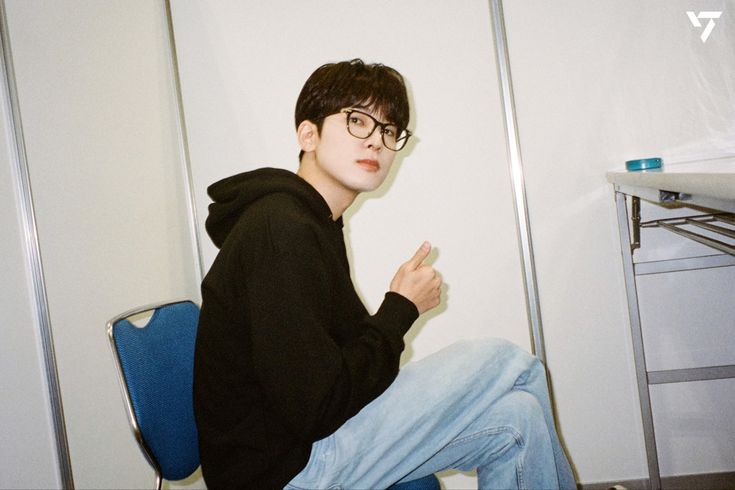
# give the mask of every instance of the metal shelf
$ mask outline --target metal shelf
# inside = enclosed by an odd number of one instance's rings
[[[735,214],[735,200],[691,199],[691,195],[681,192],[675,193],[648,188],[614,185],[631,332],[644,436],[648,463],[650,488],[661,489],[661,482],[649,387],[656,384],[690,382],[735,378],[735,365],[649,371],[646,363],[636,281],[636,277],[641,275],[735,266]],[[707,246],[723,253],[636,263],[634,259],[634,252],[642,246],[641,229],[659,228]],[[697,201],[696,205],[711,204],[724,204],[721,208],[709,207],[716,212],[708,214],[654,220],[641,222],[640,198],[657,203],[673,203],[689,207]],[[631,217],[628,216],[627,197],[631,197]]]
[[[717,222],[731,225],[735,225],[735,215],[726,213],[720,213],[716,214],[708,214],[688,217],[676,218],[662,219],[644,222],[637,225],[634,220],[634,226],[640,226],[642,228],[659,227],[671,232],[733,256],[735,256],[735,243],[731,243],[697,233],[683,227],[687,225],[706,230],[719,238],[727,239],[735,239],[735,229],[713,224],[713,222]],[[636,197],[632,199],[640,199]]]

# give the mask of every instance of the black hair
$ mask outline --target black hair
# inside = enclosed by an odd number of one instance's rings
[[[297,101],[295,111],[295,124],[297,128],[305,119],[314,122],[320,132],[325,117],[347,107],[362,108],[369,108],[381,113],[386,120],[397,125],[399,132],[407,128],[409,120],[409,104],[404,80],[401,74],[394,69],[379,63],[366,64],[360,59],[326,64],[316,69],[304,84]],[[304,154],[302,150],[299,159]]]

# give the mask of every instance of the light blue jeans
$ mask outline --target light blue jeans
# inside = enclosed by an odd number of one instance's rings
[[[477,469],[479,489],[576,489],[575,481],[556,432],[550,406],[545,369],[539,360],[513,344],[499,339],[460,341],[422,360],[405,365],[388,389],[330,436],[314,443],[310,459],[304,470],[287,485],[287,489],[384,489],[395,483],[412,480],[450,468],[462,470]]]

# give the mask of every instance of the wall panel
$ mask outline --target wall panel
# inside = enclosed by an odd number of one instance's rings
[[[409,335],[410,343],[406,358],[418,358],[462,337],[493,336],[506,337],[530,349],[512,197],[488,3],[480,1],[471,2],[377,1],[368,5],[357,1],[294,2],[279,0],[266,3],[179,1],[172,4],[197,203],[206,264],[210,264],[216,252],[202,228],[208,202],[205,187],[223,177],[265,165],[296,170],[298,165],[293,116],[295,101],[307,76],[322,63],[360,57],[369,62],[382,62],[400,70],[408,81],[413,108],[411,127],[416,133],[415,145],[399,157],[384,187],[372,194],[360,197],[347,214],[345,230],[357,286],[370,310],[376,309],[397,267],[412,255],[425,238],[437,247],[434,264],[449,286],[447,304],[418,322]]]
[[[60,486],[53,427],[44,368],[44,361],[28,257],[19,186],[21,180],[12,128],[11,112],[4,79],[0,99],[0,228],[4,237],[0,241],[0,262],[3,279],[0,283],[0,310],[3,315],[3,325],[0,329],[0,391],[2,398],[0,411],[0,488],[55,488]]]
[[[566,0],[554,2],[537,1],[506,2],[506,19],[534,245],[546,345],[562,430],[582,482],[642,478],[646,471],[612,187],[605,179],[606,170],[623,168],[626,159],[662,156],[667,166],[691,159],[722,157],[735,154],[735,51],[735,1],[632,0],[595,2]],[[656,399],[662,432],[681,423],[675,437],[661,437],[661,467],[665,475],[735,469],[733,454],[716,441],[708,445],[699,440],[699,420],[680,416],[676,401],[721,387],[731,391],[732,384],[720,383],[669,391],[662,389]],[[665,288],[645,287],[640,298],[651,315],[685,301],[700,302],[702,295],[680,291],[667,297]],[[669,331],[660,338],[686,338],[698,325],[690,315],[658,315]],[[719,301],[728,302],[732,273],[701,275],[688,279],[691,289],[707,286],[724,294]],[[703,29],[692,26],[686,11],[723,11],[706,43],[699,38]],[[646,240],[639,255],[649,257],[680,254],[679,241]],[[666,349],[654,353],[657,359],[688,364],[688,354]],[[732,319],[703,329],[721,338],[732,337]],[[712,314],[696,317],[699,323],[713,318],[726,319],[731,307],[708,304]],[[685,463],[680,457],[685,446],[702,452],[691,461],[715,461],[714,465]],[[732,418],[722,417],[712,421],[714,430],[733,434]],[[698,354],[698,358],[722,358],[721,346]],[[711,400],[732,399],[732,391],[719,395],[711,391]],[[644,206],[644,219],[651,219],[656,211]]]
[[[163,2],[47,1],[6,1],[31,179],[64,407],[75,485],[79,488],[151,488],[154,476],[139,451],[129,431],[105,330],[105,321],[121,311],[154,301],[184,297],[198,298],[196,265],[191,245],[185,181],[177,129],[176,101],[168,47],[168,32]]]

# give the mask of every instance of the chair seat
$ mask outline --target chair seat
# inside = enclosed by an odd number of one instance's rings
[[[390,487],[389,490],[440,490],[441,488],[438,478],[433,474],[428,475],[428,476],[418,479],[396,484]]]

